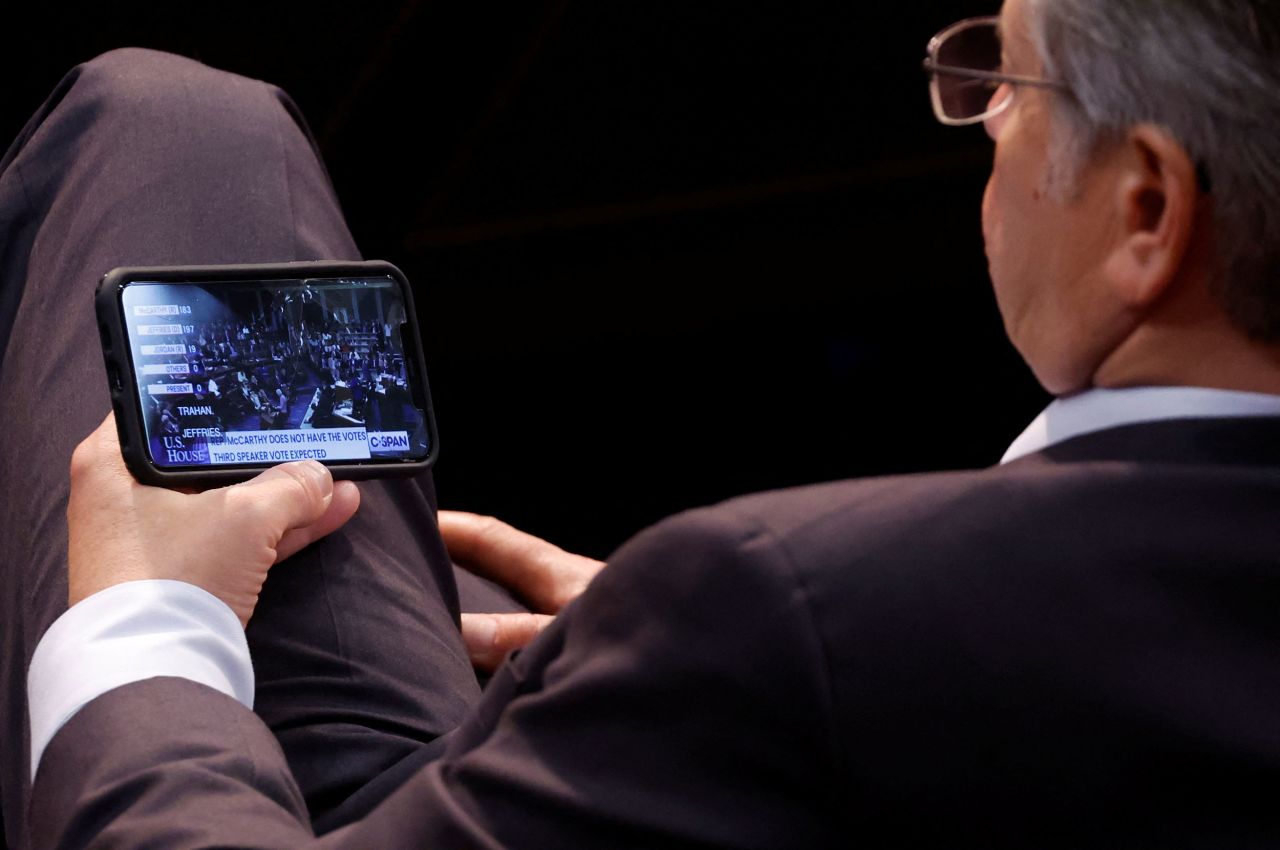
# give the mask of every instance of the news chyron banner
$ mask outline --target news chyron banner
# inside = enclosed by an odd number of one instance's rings
[[[193,465],[271,463],[310,459],[324,461],[367,460],[376,456],[399,457],[409,451],[411,446],[408,432],[370,432],[361,427],[341,428],[316,428],[266,431],[221,431],[215,427],[192,426],[183,428],[179,434],[150,436],[152,458],[161,465]],[[188,409],[187,417],[212,416],[211,408],[197,406]]]

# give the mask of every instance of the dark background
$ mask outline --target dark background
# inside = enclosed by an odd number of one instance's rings
[[[571,548],[601,557],[637,529],[667,514],[748,491],[861,475],[990,464],[1046,400],[1001,332],[981,248],[979,205],[991,149],[980,128],[950,129],[933,123],[920,63],[928,37],[956,19],[999,10],[990,0],[878,3],[528,0],[524,3],[318,0],[307,3],[50,4],[9,34],[0,89],[0,131],[10,139],[67,67],[112,47],[138,45],[171,50],[285,87],[309,117],[362,251],[400,265],[416,285],[441,436],[437,481],[443,505],[492,513]]]

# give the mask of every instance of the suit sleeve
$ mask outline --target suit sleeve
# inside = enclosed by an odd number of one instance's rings
[[[501,669],[442,757],[416,773],[367,816],[314,842],[321,847],[439,848],[823,847],[840,835],[833,793],[839,786],[830,696],[822,645],[812,626],[811,601],[775,540],[718,509],[688,514],[646,532],[620,550],[590,588],[535,643]],[[209,688],[177,679],[155,679],[110,691],[81,710],[51,741],[37,778],[32,816],[37,847],[303,847],[312,843],[299,794],[270,733],[245,707]]]
[[[841,788],[824,654],[810,616],[811,601],[775,540],[748,522],[716,509],[684,515],[644,533],[619,551],[584,595],[535,643],[503,668],[444,756],[388,801],[442,847],[565,848],[824,847],[841,835],[833,793]]]
[[[116,688],[87,703],[59,730],[46,749],[32,789],[30,824],[33,848],[237,847],[242,848],[291,848],[305,845],[312,838],[302,797],[273,735],[249,709],[211,687],[182,678],[158,677]]]

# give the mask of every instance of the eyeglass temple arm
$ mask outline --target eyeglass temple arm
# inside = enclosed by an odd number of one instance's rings
[[[1053,81],[1038,78],[984,71],[940,64],[927,57],[923,62],[924,69],[930,74],[944,74],[968,78],[1050,89],[1066,89],[1063,84]]]

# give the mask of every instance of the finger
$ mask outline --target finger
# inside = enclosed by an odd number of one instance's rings
[[[314,461],[301,461],[277,465],[248,481],[206,492],[203,496],[235,503],[225,515],[240,518],[248,524],[241,527],[238,532],[262,537],[270,547],[276,547],[290,530],[305,528],[316,523],[325,515],[333,500],[334,482],[328,469]]]
[[[548,615],[519,613],[507,614],[475,614],[463,613],[461,621],[462,636],[470,658],[475,667],[487,671],[495,669],[510,652],[527,646],[554,618]]]
[[[604,565],[599,561],[570,553],[546,541],[517,529],[492,517],[457,511],[439,511],[438,522],[442,537],[452,559],[462,567],[515,591],[536,610],[555,612],[581,591]]]
[[[305,547],[342,527],[355,513],[360,503],[360,491],[354,482],[348,481],[334,482],[333,494],[329,506],[322,516],[314,523],[287,531],[277,547],[277,562],[291,556]]]

